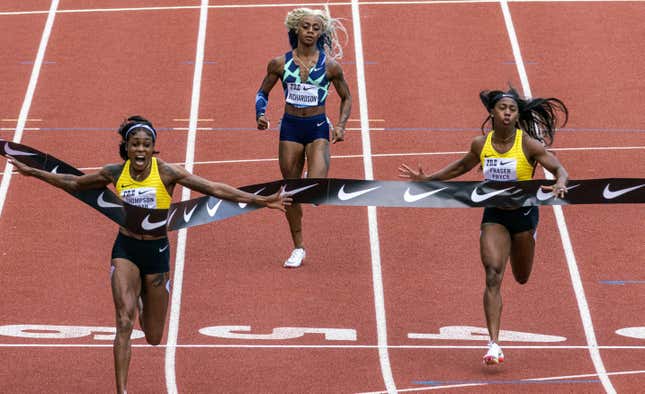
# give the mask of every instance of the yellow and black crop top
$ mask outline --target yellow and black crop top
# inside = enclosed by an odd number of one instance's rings
[[[116,184],[116,189],[121,199],[129,204],[150,209],[168,209],[172,199],[161,179],[158,169],[157,159],[153,156],[149,175],[144,181],[135,181],[130,175],[130,160],[126,161]]]
[[[520,181],[532,179],[534,172],[534,167],[525,156],[522,146],[523,131],[517,128],[513,147],[503,154],[496,151],[492,145],[492,137],[495,131],[491,131],[486,137],[486,140],[481,152],[480,157],[484,175],[484,179],[498,181]]]

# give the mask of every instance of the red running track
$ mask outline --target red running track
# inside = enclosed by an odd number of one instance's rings
[[[503,344],[508,362],[498,368],[483,368],[480,363],[486,340],[478,331],[485,326],[481,304],[483,273],[478,256],[479,209],[377,209],[380,260],[373,260],[366,208],[305,207],[305,236],[309,255],[302,269],[286,271],[280,267],[291,246],[284,217],[266,210],[188,231],[185,253],[178,254],[171,273],[181,269],[184,282],[172,292],[182,309],[168,320],[179,328],[176,338],[164,338],[178,344],[173,358],[165,346],[153,348],[136,338],[129,383],[130,392],[162,392],[175,385],[179,392],[363,392],[370,391],[571,392],[638,392],[643,372],[643,325],[640,308],[645,274],[639,263],[644,251],[642,206],[565,207],[564,214],[606,376],[604,385],[592,360],[553,209],[542,207],[534,273],[528,284],[521,287],[508,278],[503,286],[505,305],[501,329],[513,332]],[[56,16],[22,141],[88,170],[117,160],[115,128],[124,116],[137,113],[150,117],[161,130],[158,147],[164,160],[185,161],[199,18],[199,2],[182,2],[180,10],[173,1],[62,1],[59,10],[154,6],[160,9],[60,13]],[[11,180],[0,220],[3,273],[0,280],[0,353],[7,363],[0,384],[16,392],[113,392],[111,341],[94,335],[114,325],[108,277],[109,250],[116,228],[59,190],[14,175]],[[378,179],[394,179],[401,161],[436,169],[458,157],[468,146],[485,114],[476,94],[486,88],[522,87],[499,2],[481,3],[360,5],[364,67],[374,175]],[[510,9],[533,95],[560,96],[572,110],[569,128],[558,133],[554,147],[573,178],[643,177],[645,141],[642,110],[645,60],[635,55],[644,29],[638,21],[642,3],[553,3],[510,3]],[[194,173],[238,186],[279,178],[276,133],[254,131],[252,100],[269,59],[288,50],[282,22],[289,7],[214,7],[208,11]],[[18,119],[47,14],[2,14],[6,11],[48,10],[49,1],[15,2],[0,9],[0,34],[2,119]],[[332,147],[332,177],[364,178],[360,121],[351,121],[347,141]],[[359,119],[359,82],[351,6],[331,4],[332,15],[342,17],[350,35],[342,62],[354,99],[353,119]],[[17,337],[11,325],[43,325],[52,327],[35,338]],[[269,114],[275,126],[281,113],[279,86],[271,96]],[[17,121],[2,121],[0,137],[12,140]],[[382,280],[385,323],[377,317],[379,298],[374,289]],[[331,94],[329,108],[331,120],[337,119],[338,100]],[[60,331],[75,338],[47,338]],[[176,234],[172,234],[172,249],[177,250]],[[479,179],[475,171],[463,179]],[[525,379],[552,378],[541,383]]]

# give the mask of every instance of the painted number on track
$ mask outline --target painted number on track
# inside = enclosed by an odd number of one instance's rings
[[[299,338],[307,334],[315,334],[324,335],[325,340],[334,341],[356,341],[356,330],[352,329],[322,328],[294,327],[277,327],[269,334],[262,334],[240,333],[240,331],[245,332],[251,332],[251,326],[213,326],[200,329],[199,332],[204,335],[213,337],[233,339],[252,340],[282,340]]]
[[[114,327],[74,326],[46,325],[6,325],[0,327],[0,335],[23,338],[44,339],[61,339],[80,338],[89,336],[93,336],[94,340],[114,341],[116,330]],[[144,338],[145,334],[140,330],[134,329],[131,336],[132,339]]]
[[[617,333],[616,334],[627,337],[638,339],[645,339],[645,327],[627,327],[614,331]]]
[[[407,338],[414,339],[428,339],[451,340],[464,340],[487,341],[490,339],[486,328],[467,326],[448,326],[441,327],[438,334],[409,333]],[[499,335],[499,340],[506,342],[561,342],[566,340],[566,337],[539,334],[515,331],[500,330]]]

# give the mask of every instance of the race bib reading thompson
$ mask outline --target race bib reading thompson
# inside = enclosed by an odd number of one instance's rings
[[[496,181],[513,181],[517,180],[517,160],[513,158],[485,158],[483,170],[485,179]]]
[[[314,85],[303,83],[287,83],[287,91],[286,102],[293,105],[302,107],[306,107],[317,106],[318,102],[318,88]]]
[[[142,188],[138,188],[132,189],[122,190],[121,195],[121,199],[129,204],[139,207],[143,208],[152,209],[156,209],[157,205],[156,193],[156,189],[152,187],[144,187]]]

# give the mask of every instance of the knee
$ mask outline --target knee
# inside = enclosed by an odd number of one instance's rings
[[[134,315],[127,313],[121,313],[117,312],[116,326],[117,334],[126,335],[130,335],[133,330],[134,326]]]
[[[486,274],[486,288],[499,288],[501,284],[502,277],[502,273],[500,269],[494,267],[488,266],[485,268]]]
[[[515,279],[518,284],[523,285],[527,283],[529,278],[529,276],[527,275],[522,275],[520,276],[515,276]]]
[[[146,342],[151,345],[154,346],[156,346],[160,344],[162,339],[162,335],[160,334],[153,334],[145,333]]]
[[[531,274],[532,261],[520,261],[519,263],[512,261],[513,275],[515,280],[518,284],[523,285],[527,283]]]
[[[147,343],[153,346],[159,345],[161,343],[163,335],[163,325],[160,327],[153,325],[155,324],[150,324],[150,328],[144,329],[145,338]]]
[[[303,163],[299,161],[290,161],[284,160],[280,162],[280,169],[284,179],[300,179],[302,175]]]

